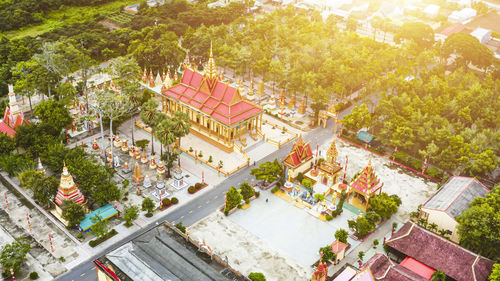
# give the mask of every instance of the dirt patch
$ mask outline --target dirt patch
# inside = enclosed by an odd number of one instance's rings
[[[114,30],[121,29],[122,27],[108,20],[102,20],[98,22],[100,23],[100,24],[109,29],[112,31]]]

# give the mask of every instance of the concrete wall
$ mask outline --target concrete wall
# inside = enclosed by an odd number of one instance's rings
[[[458,243],[459,240],[457,232],[457,225],[458,225],[457,221],[445,212],[436,210],[429,209],[422,207],[421,211],[427,213],[428,215],[428,224],[434,223],[438,225],[438,230],[443,229],[444,229],[452,231],[452,232],[451,236],[449,236],[451,241]]]

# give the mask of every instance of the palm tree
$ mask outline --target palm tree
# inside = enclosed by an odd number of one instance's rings
[[[152,148],[151,149],[153,155],[154,153],[154,135],[153,131],[154,129],[158,124],[160,120],[160,115],[158,110],[157,109],[158,105],[159,105],[157,101],[153,99],[151,99],[144,103],[140,114],[142,121],[152,129],[151,132],[151,144]]]
[[[180,154],[181,142],[181,137],[183,137],[187,135],[190,131],[191,124],[189,118],[189,116],[184,112],[177,111],[171,119],[173,124],[172,129],[174,134],[178,139],[179,150],[179,154]],[[178,164],[180,167],[180,156],[178,159]]]
[[[434,231],[436,231],[438,229],[438,225],[436,223],[432,223],[428,225],[429,229],[429,230]]]
[[[431,281],[445,281],[446,279],[446,277],[445,273],[439,270],[437,271],[435,271],[432,275]]]
[[[156,133],[157,137],[161,144],[167,148],[167,153],[170,159],[171,153],[171,145],[175,142],[176,138],[176,135],[174,134],[173,127],[174,124],[171,118],[167,117],[162,120],[162,121],[158,123],[155,130],[155,135]],[[167,165],[167,177],[170,177],[170,171],[172,164],[173,161],[167,161],[171,163],[166,163]],[[160,157],[163,158],[163,153],[161,153]]]

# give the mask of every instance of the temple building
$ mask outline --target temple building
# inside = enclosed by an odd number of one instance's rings
[[[234,87],[222,81],[222,77],[217,72],[211,49],[209,59],[203,74],[186,67],[179,84],[169,87],[166,78],[161,85],[156,85],[151,72],[149,78],[143,75],[141,84],[157,93],[161,99],[163,111],[172,116],[177,110],[187,113],[192,124],[190,132],[229,153],[235,150],[235,143],[237,139],[245,147],[246,141],[244,135],[249,134],[249,136],[256,140],[261,129],[263,110],[252,102],[243,98],[238,87]]]
[[[8,97],[9,95],[9,106],[5,110],[4,116],[2,120],[0,120],[0,132],[5,134],[13,138],[15,136],[17,128],[22,125],[31,124],[28,120],[24,119],[24,114],[21,109],[19,103],[16,99],[16,96],[13,89],[13,85],[9,83],[8,87],[9,91]]]
[[[294,144],[291,151],[285,158],[283,161],[283,163],[287,170],[288,181],[293,181],[298,175],[300,173],[306,174],[305,173],[312,168],[313,162],[313,154],[309,143],[304,143],[301,134],[298,139]]]
[[[327,186],[331,186],[336,183],[340,175],[342,168],[337,161],[338,152],[336,148],[335,136],[332,141],[331,145],[328,151],[327,150],[327,155],[326,160],[322,161],[319,166],[319,176],[321,183]]]
[[[355,179],[351,182],[348,194],[348,203],[355,206],[365,212],[368,207],[369,199],[378,193],[381,194],[383,184],[376,175],[371,164],[371,158],[369,163]]]
[[[55,203],[59,206],[61,206],[64,200],[71,200],[80,205],[84,204],[84,197],[74,182],[72,176],[69,172],[65,164],[64,163],[63,171],[61,175],[60,183],[58,191],[55,199]]]

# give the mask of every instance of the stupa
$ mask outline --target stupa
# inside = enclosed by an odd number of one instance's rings
[[[170,185],[174,188],[178,190],[183,189],[181,188],[187,187],[188,184],[184,181],[184,178],[182,174],[182,170],[181,170],[180,166],[175,167],[172,172],[173,176],[173,181]]]
[[[125,162],[124,166],[122,170],[122,172],[126,174],[130,173],[132,169],[129,167],[128,162]]]
[[[162,84],[162,80],[161,77],[160,72],[158,72],[156,77],[155,80],[155,85],[157,85],[157,86]]]
[[[134,153],[134,157],[137,161],[138,160],[141,158],[141,154],[139,150],[139,149],[136,148]]]
[[[155,87],[155,83],[154,78],[152,72],[152,70],[150,70],[149,77],[149,85],[151,88]]]
[[[129,156],[131,157],[135,157],[135,149],[136,151],[135,146],[131,146],[129,150]]]
[[[272,111],[275,110],[276,110],[276,100],[274,96],[274,94],[272,94],[269,100],[267,105],[266,106],[267,109]]]
[[[42,164],[40,159],[38,156],[38,161],[37,172],[45,173],[45,169]]]
[[[143,83],[147,83],[148,77],[146,68],[144,68],[144,71],[142,75],[142,79]]]
[[[127,152],[129,149],[127,140],[124,136],[122,139],[121,151],[122,150],[123,152]]]
[[[280,92],[279,100],[278,101],[280,105],[282,104],[284,105],[286,103],[284,90],[282,89]]]
[[[249,91],[248,89],[248,94],[246,95],[246,99],[251,102],[254,102],[255,98],[254,91],[254,86],[253,81],[252,79],[250,86]]]
[[[148,163],[148,159],[145,151],[143,151],[141,159],[141,163],[144,164]]]
[[[153,170],[157,168],[157,166],[154,155],[152,155],[151,158],[149,167],[152,171]]]
[[[117,134],[114,138],[113,144],[115,148],[117,148],[121,147],[121,141],[118,135]]]
[[[64,163],[63,171],[61,177],[58,191],[55,199],[55,203],[59,206],[61,206],[64,200],[69,200],[73,201],[78,204],[83,205],[84,203],[84,197],[74,182],[72,177]]]
[[[298,109],[298,114],[303,115],[306,113],[306,108],[305,99],[304,97],[301,101],[301,102]]]
[[[95,138],[93,140],[92,149],[95,151],[99,150],[99,146]]]
[[[162,176],[158,175],[158,179],[156,183],[156,187],[154,193],[153,191],[153,196],[157,198],[157,199],[161,201],[162,199],[167,198],[170,194],[166,189],[164,181]]]
[[[146,175],[143,182],[143,187],[147,188],[151,186],[152,184],[150,179],[148,175]]]
[[[163,161],[160,160],[158,163],[157,171],[160,175],[161,174],[165,173],[165,169]]]
[[[136,182],[138,183],[143,180],[142,172],[139,164],[136,162],[134,166],[133,174],[132,179]]]
[[[289,110],[293,110],[295,107],[295,95],[292,95],[288,104],[288,108]]]
[[[330,187],[337,183],[340,176],[340,172],[342,171],[342,167],[340,165],[337,161],[338,152],[336,148],[335,136],[332,141],[331,145],[327,152],[326,160],[324,160],[317,168],[316,166],[316,171],[319,175],[318,180],[324,185]],[[339,192],[341,191],[336,191]]]

